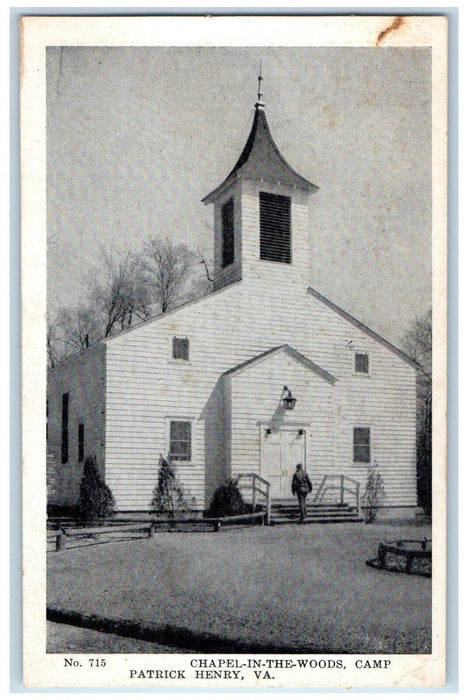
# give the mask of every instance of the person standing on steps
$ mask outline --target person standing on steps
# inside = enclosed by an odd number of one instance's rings
[[[306,517],[306,497],[312,490],[312,484],[308,475],[303,469],[302,464],[297,464],[295,473],[293,476],[291,488],[293,495],[296,495],[298,499],[300,514],[299,521],[304,521]]]

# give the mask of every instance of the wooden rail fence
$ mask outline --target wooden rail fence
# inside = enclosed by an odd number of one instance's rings
[[[61,551],[67,548],[67,542],[97,538],[104,535],[127,535],[135,534],[147,538],[152,538],[157,528],[161,526],[168,526],[173,527],[187,525],[203,525],[211,527],[214,532],[219,532],[223,526],[245,522],[250,522],[263,525],[265,521],[265,512],[258,512],[232,516],[196,518],[170,519],[140,522],[136,521],[132,524],[124,525],[120,524],[112,526],[107,525],[91,527],[62,527],[58,530],[47,535],[47,542],[51,544],[55,543],[55,551]]]

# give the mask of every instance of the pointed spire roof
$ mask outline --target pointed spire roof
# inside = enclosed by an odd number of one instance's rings
[[[317,191],[318,187],[301,176],[290,166],[281,154],[272,137],[267,121],[259,83],[259,100],[256,104],[254,118],[250,133],[241,155],[234,167],[222,183],[202,200],[206,204],[212,203],[221,192],[235,181],[241,177],[258,181],[263,180],[301,189],[311,193]]]

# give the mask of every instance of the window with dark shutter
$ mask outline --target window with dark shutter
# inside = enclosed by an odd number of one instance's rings
[[[234,262],[234,201],[232,197],[222,206],[222,267],[226,267]]]
[[[83,462],[84,460],[84,424],[79,424],[78,427],[78,462]]]
[[[285,196],[272,194],[264,192],[260,192],[260,259],[265,260],[286,263],[291,263],[291,199]]]
[[[69,401],[69,393],[62,394],[62,417],[61,440],[61,460],[62,464],[68,463],[68,442],[69,444],[68,436]]]
[[[369,356],[365,353],[355,353],[355,372],[360,373],[369,374]]]
[[[191,421],[170,421],[170,441],[169,454],[171,459],[175,461],[191,461]]]
[[[370,463],[370,428],[366,427],[357,427],[353,429],[353,461],[356,463]]]
[[[173,337],[173,359],[185,360],[188,361],[189,359],[189,338],[183,338]]]

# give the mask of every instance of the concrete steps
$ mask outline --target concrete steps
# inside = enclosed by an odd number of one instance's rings
[[[332,523],[355,522],[363,522],[363,518],[358,516],[356,508],[345,504],[323,503],[317,504],[311,503],[307,503],[307,516],[304,523]],[[297,499],[287,498],[289,499],[273,500],[271,507],[271,524],[275,525],[292,524],[299,522],[299,510]]]

